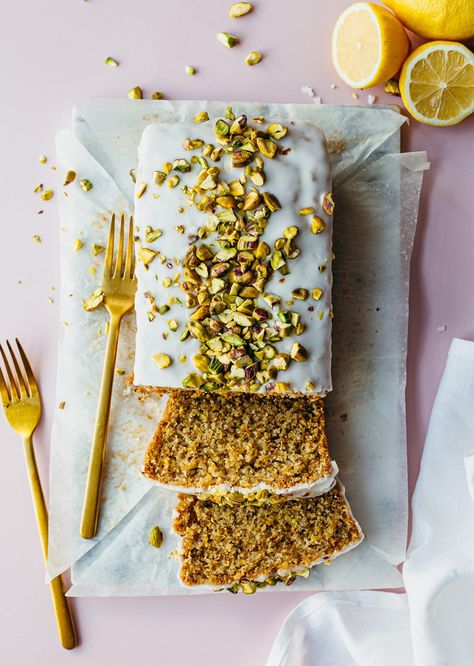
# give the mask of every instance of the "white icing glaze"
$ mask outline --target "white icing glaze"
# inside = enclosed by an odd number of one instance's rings
[[[267,490],[273,494],[278,495],[284,495],[287,500],[316,497],[324,494],[333,488],[336,482],[336,477],[339,471],[336,463],[331,461],[332,470],[331,474],[320,478],[312,482],[304,484],[297,484],[288,488],[282,489],[278,489],[266,483],[259,483],[258,485],[248,488],[244,488],[227,484],[222,484],[206,488],[192,487],[188,487],[163,483],[159,481],[151,480],[155,485],[172,491],[195,495],[204,494],[208,495],[224,493],[238,493],[246,495],[263,490]]]
[[[201,124],[187,123],[154,123],[145,129],[138,150],[137,187],[147,182],[147,191],[135,201],[135,221],[138,228],[137,246],[148,247],[166,256],[170,260],[163,264],[155,258],[147,271],[140,261],[137,266],[138,286],[136,301],[137,330],[134,380],[137,385],[181,388],[183,379],[191,372],[196,372],[191,357],[199,352],[200,343],[191,337],[184,341],[179,340],[191,311],[184,306],[184,295],[178,286],[162,287],[162,280],[174,276],[183,269],[172,260],[182,261],[190,244],[187,236],[195,233],[207,216],[191,206],[181,188],[183,184],[193,185],[199,170],[194,164],[191,173],[179,173],[180,183],[175,189],[153,185],[152,171],[162,169],[163,163],[180,158],[190,159],[201,151],[188,152],[182,148],[184,139],[200,139],[215,144],[214,126],[215,118]],[[304,121],[290,121],[288,135],[280,144],[291,149],[287,155],[265,160],[266,183],[262,189],[276,195],[283,209],[274,213],[261,238],[273,248],[274,241],[283,235],[284,228],[294,225],[300,230],[295,242],[302,254],[289,262],[290,272],[282,283],[280,273],[275,272],[266,285],[265,291],[281,296],[282,308],[300,313],[306,328],[301,335],[288,337],[275,345],[278,351],[288,353],[293,343],[298,342],[306,348],[309,356],[305,362],[291,362],[287,370],[278,374],[277,381],[288,382],[293,391],[307,393],[306,384],[310,380],[314,385],[312,392],[323,395],[332,388],[330,367],[331,353],[331,302],[332,218],[322,210],[322,197],[332,190],[324,135],[318,128]],[[181,298],[183,305],[173,304],[169,312],[149,321],[147,315],[150,305],[144,292],[149,292],[155,297],[157,305],[166,304],[171,296]],[[304,287],[310,291],[317,286],[324,292],[320,300],[295,301],[290,307],[286,305],[293,289]],[[317,215],[324,220],[327,228],[317,236],[310,231],[311,215],[299,216],[298,210],[305,207],[312,207]],[[226,180],[236,179],[243,171],[233,168],[227,154],[217,164]],[[171,356],[172,365],[161,370],[152,359],[157,352]],[[163,235],[153,243],[145,243],[146,226],[162,229]],[[173,317],[179,324],[178,332],[170,332],[166,322]],[[177,225],[185,225],[185,235],[176,231]],[[186,355],[187,361],[181,364],[178,359],[180,355]],[[260,298],[260,306],[269,309],[268,305]],[[326,266],[324,273],[318,270],[318,266]],[[212,235],[204,242],[212,244]],[[184,213],[177,212],[180,207],[185,209]],[[272,310],[275,317],[278,309]]]

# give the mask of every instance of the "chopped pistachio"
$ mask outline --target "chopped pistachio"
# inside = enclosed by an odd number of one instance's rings
[[[241,589],[244,594],[252,594],[256,592],[257,588],[257,586],[255,582],[242,582],[241,585]]]
[[[63,183],[63,186],[66,186],[73,182],[76,178],[76,172],[72,170],[68,170],[65,175]]]
[[[178,324],[176,320],[175,319],[171,319],[167,321],[168,328],[173,332],[177,331],[178,327]]]
[[[323,232],[326,226],[324,222],[321,218],[317,216],[313,216],[311,220],[311,230],[313,234],[318,234]]]
[[[308,381],[305,386],[305,390],[309,392],[310,392],[314,391],[315,387],[314,383],[310,381]]]
[[[170,188],[174,188],[179,184],[180,180],[179,176],[175,175],[174,175],[168,179],[167,182],[167,186]]]
[[[142,197],[145,192],[147,188],[147,183],[143,182],[140,182],[137,187],[136,190],[136,198],[139,199]]]
[[[239,38],[226,32],[220,32],[216,34],[217,40],[223,45],[228,48],[232,48],[236,46],[239,42]]]
[[[172,360],[170,356],[166,354],[160,353],[153,355],[153,359],[160,369],[164,369],[170,366],[172,362]]]
[[[146,266],[150,264],[155,258],[158,253],[148,248],[142,247],[140,247],[138,251],[138,256],[139,258]]]
[[[299,232],[299,231],[298,227],[294,226],[293,226],[286,228],[283,232],[284,238],[290,240],[291,240],[296,237]]]
[[[33,237],[34,242],[37,243],[41,243],[41,239],[39,235],[35,234]]]
[[[33,192],[36,193],[43,191],[43,184],[41,183],[34,188]]]
[[[80,185],[82,189],[82,190],[86,192],[91,190],[93,187],[92,183],[87,179],[81,179],[80,181]]]
[[[135,182],[136,184],[136,173],[134,168],[132,168],[129,170],[129,174],[134,184]]]
[[[319,301],[322,296],[324,292],[319,288],[314,288],[311,293],[314,300]]]
[[[109,56],[105,59],[104,63],[109,66],[114,67],[118,67],[119,64],[118,61],[113,58]]]
[[[125,370],[120,368],[116,368],[115,371],[119,376],[121,376],[125,375]]]
[[[172,169],[183,173],[188,172],[192,169],[188,161],[184,159],[178,159],[173,162]]]
[[[245,130],[247,126],[247,115],[241,114],[234,120],[230,128],[230,135],[237,135],[242,134]]]
[[[128,93],[128,97],[131,99],[143,99],[143,93],[141,88],[142,87],[136,86],[131,89],[130,89]]]
[[[151,226],[147,226],[145,229],[145,239],[147,243],[151,243],[155,241],[162,236],[162,230],[158,228],[154,230]]]
[[[155,100],[159,100],[163,98],[164,96],[164,94],[162,92],[158,91],[153,91],[151,95],[151,99]]]
[[[327,193],[323,196],[322,205],[324,212],[329,215],[332,215],[334,211],[335,204],[332,192],[328,192],[330,193]]]
[[[277,146],[273,141],[269,139],[265,139],[259,136],[256,141],[258,149],[264,156],[270,158],[268,159],[272,159],[275,157]]]
[[[229,125],[222,119],[220,119],[215,122],[214,130],[217,136],[222,137],[226,136],[229,132]]]
[[[104,300],[104,295],[102,289],[98,287],[93,293],[90,297],[83,301],[83,306],[84,310],[89,311],[95,310]]]
[[[151,546],[152,546],[156,548],[162,547],[161,546],[163,542],[163,536],[161,531],[159,527],[155,525],[150,532],[149,538],[149,542]]]
[[[247,55],[245,59],[245,63],[249,66],[253,66],[260,63],[263,57],[261,52],[256,51],[252,51]]]
[[[163,287],[168,288],[172,285],[172,281],[170,277],[167,277],[163,279],[162,282]]]
[[[95,257],[96,256],[100,254],[105,251],[105,247],[94,243],[92,247],[92,253]]]
[[[173,167],[172,163],[170,162],[165,162],[162,166],[163,172],[167,175],[172,171]]]
[[[384,85],[384,91],[389,94],[400,96],[399,82],[394,79],[389,79]]]
[[[209,116],[207,111],[204,111],[200,113],[194,118],[194,122],[196,123],[200,123],[205,122],[209,120]]]
[[[277,392],[286,392],[291,391],[291,386],[289,383],[281,382],[277,382],[274,387],[274,391]]]
[[[163,183],[166,179],[167,174],[163,171],[153,171],[153,180],[154,184],[158,185],[162,185]]]
[[[185,73],[189,75],[189,76],[193,76],[196,74],[196,70],[194,66],[186,65],[185,68]]]
[[[306,349],[300,344],[296,342],[292,346],[290,351],[290,355],[292,359],[298,362],[305,361],[308,355]]]
[[[232,18],[238,18],[243,16],[247,14],[252,11],[253,7],[252,3],[244,2],[237,2],[232,5],[229,10],[229,16]]]
[[[274,212],[281,209],[281,207],[280,203],[276,197],[274,195],[267,192],[263,192],[263,198],[266,205],[268,209],[272,212]]]
[[[201,376],[194,373],[190,373],[182,382],[182,386],[185,388],[200,388],[204,382],[204,380]]]
[[[179,358],[179,362],[183,364],[184,363],[187,361],[187,356],[185,355],[180,355]]]
[[[39,161],[41,164],[45,164],[47,161],[47,156],[43,154],[39,156]]]
[[[166,304],[163,304],[157,308],[158,313],[161,315],[163,315],[170,311],[170,306]]]
[[[296,288],[298,289],[294,289],[291,293],[293,299],[298,300],[305,300],[308,298],[309,294],[308,290],[304,288]]]
[[[147,311],[147,316],[149,321],[153,321],[155,318],[155,314],[151,311]]]
[[[51,190],[48,189],[44,191],[41,196],[41,199],[45,201],[49,200],[54,196],[54,192]]]
[[[267,132],[270,136],[276,140],[280,140],[286,136],[288,132],[288,128],[278,123],[271,123],[267,128]]]
[[[228,119],[233,121],[235,119],[235,115],[232,109],[229,105],[226,110],[225,117]]]
[[[75,251],[79,251],[83,246],[83,243],[80,239],[76,239],[74,242],[74,247]]]
[[[59,409],[64,410],[66,403],[65,401],[61,401],[58,406]]]
[[[299,215],[303,216],[311,214],[314,212],[314,208],[310,207],[305,207],[307,208],[301,208],[299,211]]]

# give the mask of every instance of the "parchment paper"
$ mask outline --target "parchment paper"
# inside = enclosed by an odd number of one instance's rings
[[[322,128],[329,140],[337,210],[335,220],[334,359],[333,374],[335,390],[328,400],[330,443],[355,513],[367,535],[365,543],[329,566],[317,567],[310,577],[289,589],[393,587],[401,583],[395,565],[404,558],[407,513],[404,391],[409,263],[423,171],[427,166],[425,153],[399,155],[399,128],[404,118],[387,107],[233,104],[234,109],[252,115],[312,120]],[[132,595],[189,593],[176,582],[178,563],[169,556],[177,541],[168,531],[175,494],[155,488],[139,474],[144,451],[162,411],[164,401],[154,398],[141,401],[127,390],[125,378],[132,368],[134,323],[130,316],[122,333],[117,367],[127,374],[116,376],[100,529],[96,539],[86,542],[79,537],[79,521],[105,345],[106,310],[85,313],[81,302],[100,284],[101,256],[93,259],[90,249],[93,242],[105,245],[105,228],[110,212],[128,212],[134,189],[128,174],[136,159],[136,147],[144,127],[154,120],[190,119],[206,107],[212,115],[224,113],[226,104],[197,102],[166,102],[115,100],[91,100],[75,110],[73,130],[60,132],[57,141],[59,178],[70,168],[93,183],[92,191],[84,193],[76,182],[65,188],[69,196],[60,198],[62,279],[61,292],[61,319],[65,323],[58,361],[58,401],[66,401],[65,409],[57,412],[54,424],[51,461],[49,574],[54,575],[74,563],[72,595]],[[166,539],[158,552],[147,544],[149,529],[159,523]],[[74,252],[74,239],[82,238],[84,249]],[[88,272],[94,262],[97,273]]]

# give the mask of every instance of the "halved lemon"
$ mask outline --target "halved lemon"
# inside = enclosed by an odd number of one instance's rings
[[[365,2],[357,2],[346,9],[337,20],[332,37],[332,61],[339,75],[352,88],[365,88],[379,84],[393,77],[399,70],[410,48],[410,44],[403,26],[393,13],[381,6]]]
[[[436,41],[422,45],[410,54],[403,66],[399,83],[401,96],[407,109],[416,120],[430,125],[447,126],[457,124],[474,111],[474,54],[464,45],[456,42]]]

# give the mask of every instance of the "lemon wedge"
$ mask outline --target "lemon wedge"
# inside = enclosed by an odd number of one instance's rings
[[[456,42],[436,41],[422,45],[410,54],[403,66],[400,78],[400,92],[406,108],[415,119],[423,123],[440,126],[450,126],[460,122],[474,111],[474,54],[464,45]]]
[[[393,77],[399,70],[409,50],[410,44],[406,33],[401,23],[393,13],[381,6],[365,2],[357,2],[346,9],[337,20],[332,37],[332,61],[339,75],[350,87],[362,89],[379,84]]]

